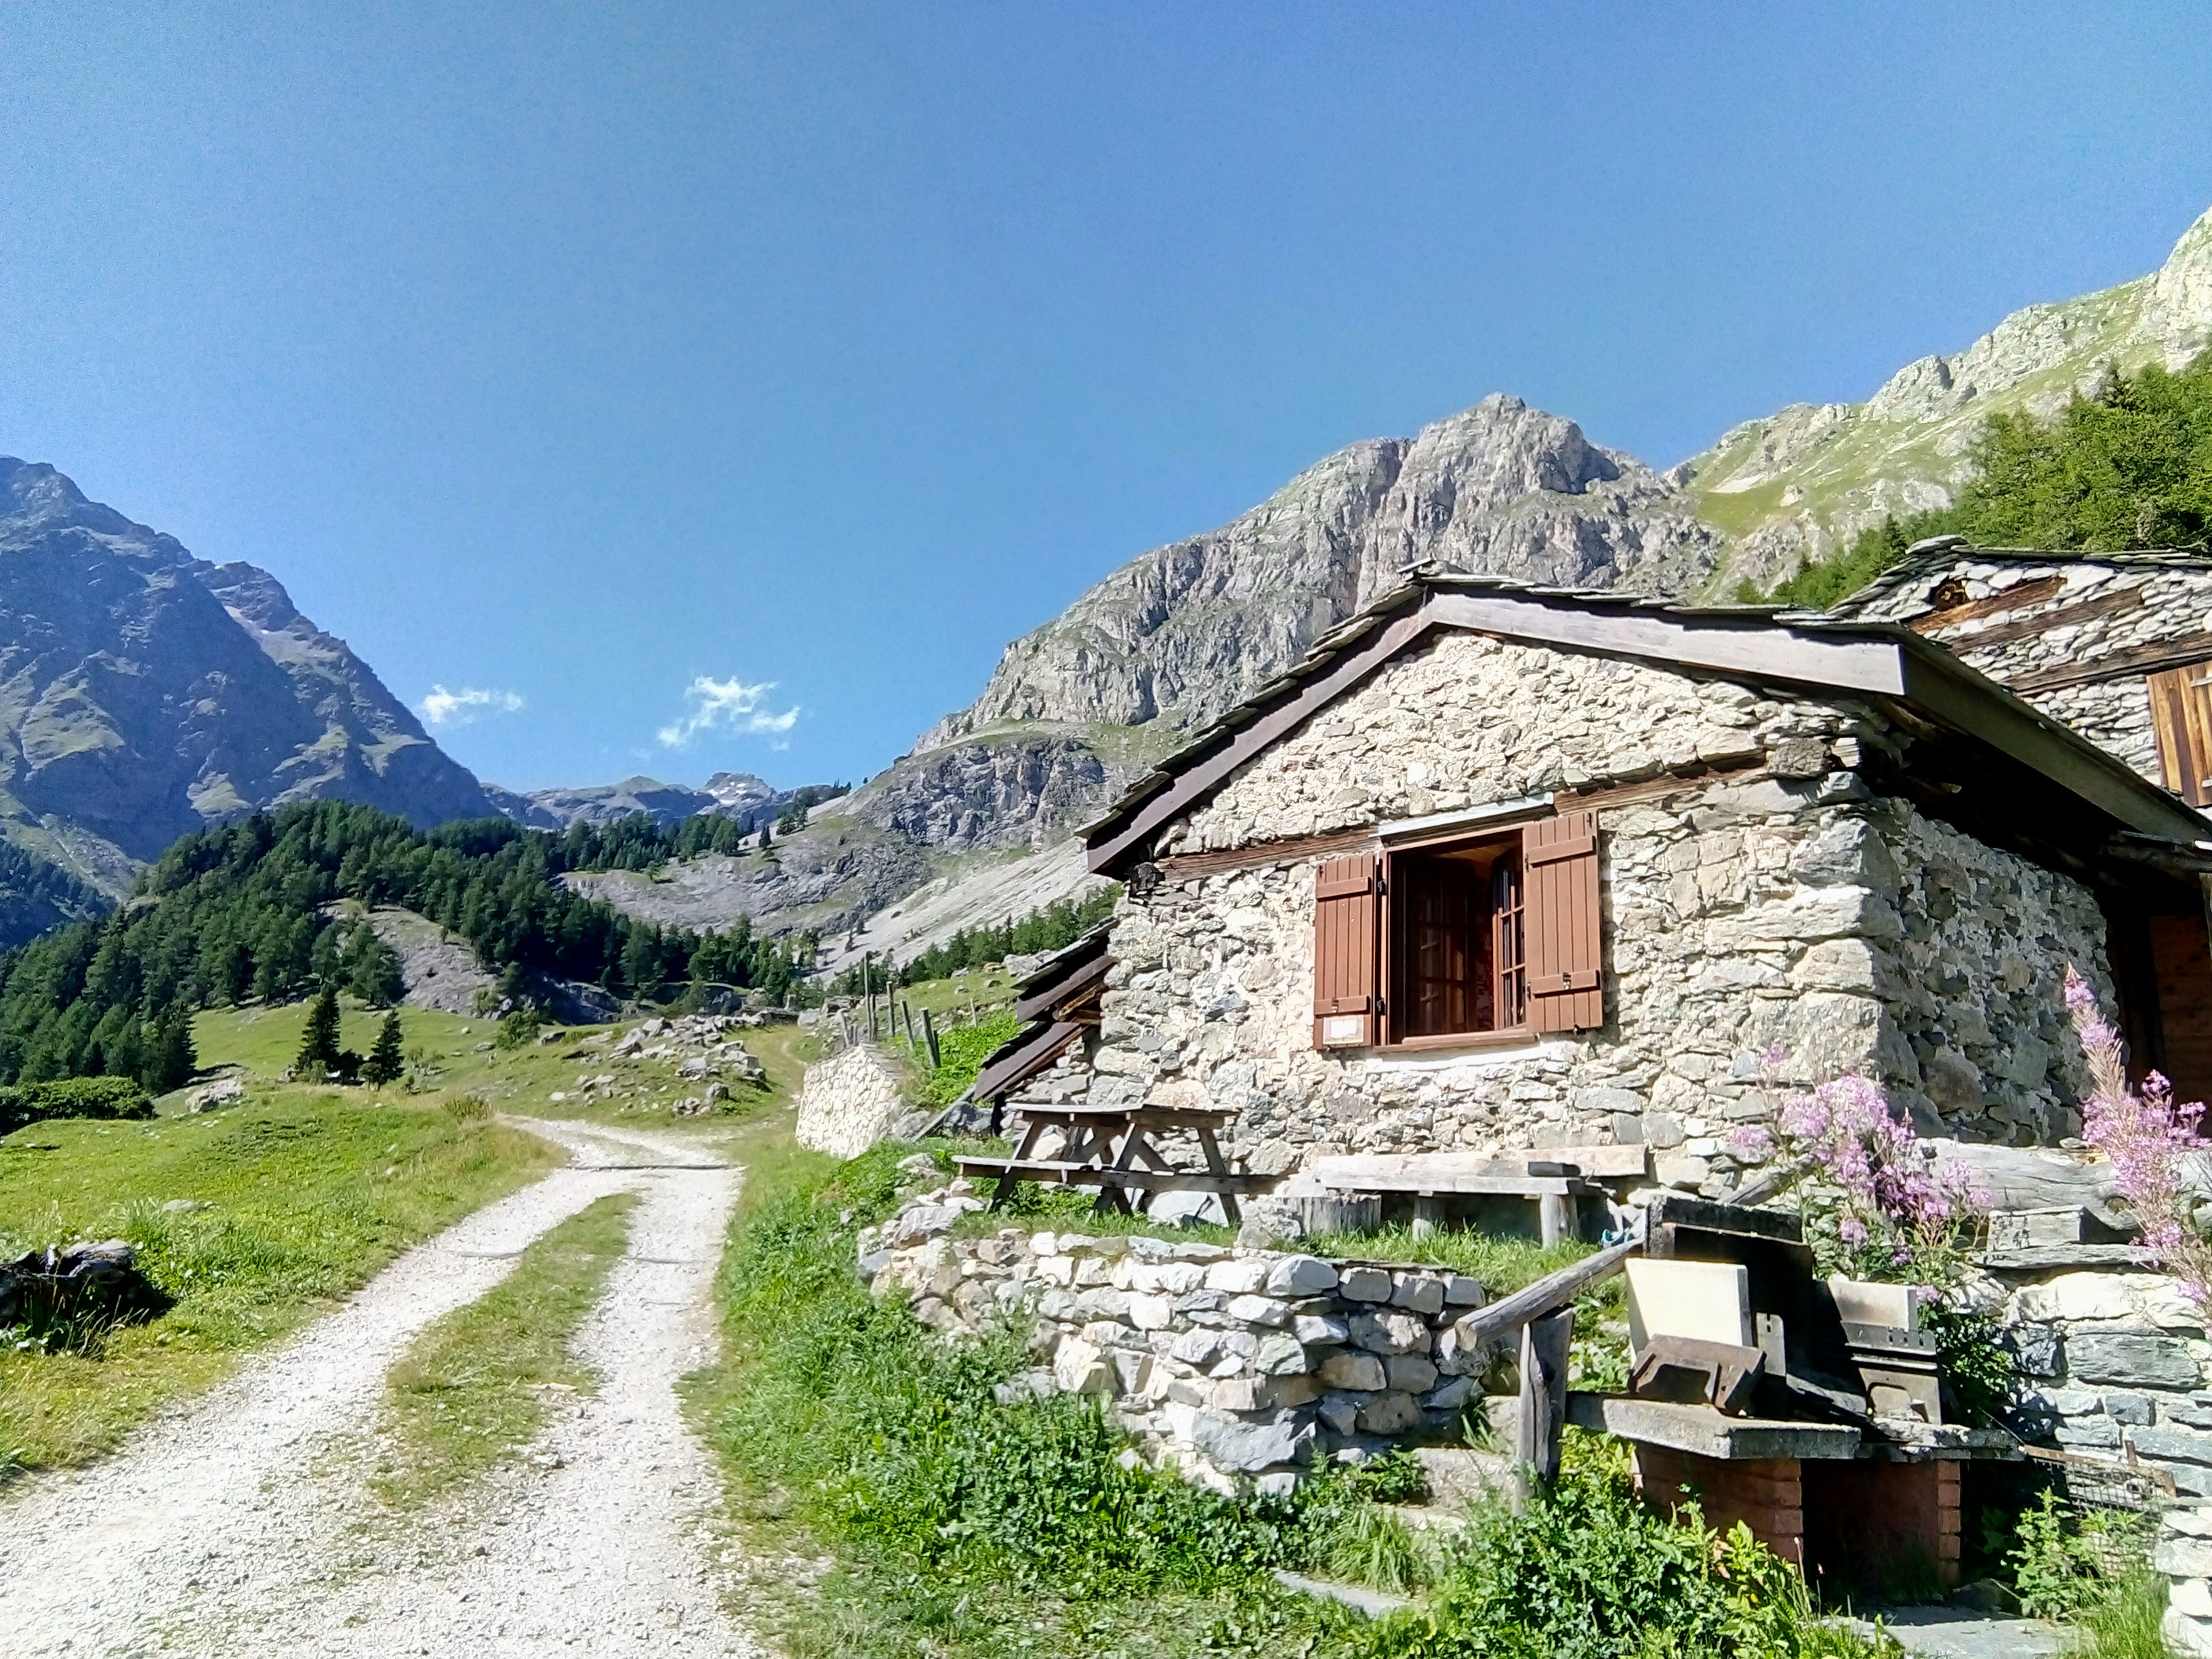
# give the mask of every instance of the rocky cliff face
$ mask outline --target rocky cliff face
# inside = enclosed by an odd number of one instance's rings
[[[127,886],[134,861],[152,859],[180,834],[258,808],[319,797],[362,801],[424,826],[492,810],[474,777],[443,753],[364,663],[297,612],[276,580],[246,564],[213,565],[194,558],[178,543],[87,498],[52,467],[0,457],[0,834],[114,892]]]
[[[1863,404],[1797,404],[1736,428],[1680,471],[1703,518],[1736,544],[1728,574],[1768,585],[1807,558],[1824,556],[1886,516],[1947,505],[1970,467],[1972,446],[1990,414],[2027,411],[2047,419],[2077,392],[2092,389],[2110,366],[2130,372],[2153,362],[2177,369],[2212,343],[2212,210],[2184,234],[2160,270],[2115,288],[2061,303],[2026,307],[1955,356],[1924,357],[1904,367]]]
[[[1698,520],[1680,489],[1632,457],[1591,445],[1574,422],[1496,395],[1412,438],[1366,441],[1329,456],[1228,526],[1143,554],[1078,599],[1065,615],[1011,645],[979,700],[923,735],[919,752],[1022,722],[1203,725],[1289,665],[1407,564],[1434,559],[1459,568],[1552,583],[1680,592],[1710,577],[1723,550],[1721,538]]]

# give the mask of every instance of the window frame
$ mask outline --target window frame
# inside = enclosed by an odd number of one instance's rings
[[[1400,859],[1480,847],[1497,847],[1519,862],[1527,824],[1549,814],[1530,811],[1382,842],[1379,850],[1382,908],[1379,921],[1377,984],[1382,1005],[1377,1042],[1371,1052],[1384,1054],[1442,1050],[1506,1049],[1529,1046],[1539,1041],[1523,989],[1521,1019],[1512,1025],[1455,1032],[1404,1034],[1401,1007],[1407,994],[1405,955],[1399,935]],[[1518,878],[1522,936],[1522,957],[1516,969],[1525,984],[1528,969],[1526,936],[1527,899],[1524,872]],[[1498,977],[1492,949],[1482,952],[1494,989]],[[1485,906],[1485,925],[1495,930],[1495,911]]]

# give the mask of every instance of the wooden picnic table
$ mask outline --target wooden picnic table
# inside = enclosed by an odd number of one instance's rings
[[[1162,1190],[1218,1192],[1231,1224],[1242,1219],[1237,1195],[1272,1187],[1274,1177],[1231,1170],[1220,1150],[1218,1132],[1233,1114],[1225,1109],[1151,1106],[1113,1107],[1068,1103],[1010,1103],[1008,1109],[1023,1121],[1022,1137],[1010,1158],[963,1157],[955,1160],[963,1176],[996,1177],[991,1208],[1005,1204],[1023,1179],[1052,1184],[1098,1187],[1098,1212],[1142,1213]],[[1155,1145],[1156,1135],[1187,1133],[1194,1138],[1206,1166],[1201,1170],[1179,1169]],[[1059,1157],[1047,1159],[1035,1154],[1048,1127],[1059,1127],[1066,1137]]]

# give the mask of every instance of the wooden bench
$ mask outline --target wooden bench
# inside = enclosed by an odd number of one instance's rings
[[[1415,1198],[1414,1229],[1418,1233],[1438,1224],[1443,1213],[1442,1198],[1451,1196],[1523,1197],[1537,1203],[1540,1237],[1547,1246],[1574,1233],[1574,1200],[1602,1192],[1601,1182],[1642,1176],[1646,1152],[1640,1146],[1539,1149],[1507,1156],[1451,1153],[1352,1155],[1319,1158],[1307,1173],[1326,1188],[1361,1194],[1407,1193]]]
[[[1218,1131],[1231,1114],[1223,1109],[1146,1106],[1113,1107],[1016,1102],[1008,1108],[1024,1121],[1024,1132],[1012,1158],[961,1157],[955,1161],[963,1175],[996,1181],[990,1205],[994,1210],[1007,1201],[1023,1179],[1050,1185],[1097,1187],[1098,1212],[1146,1213],[1158,1193],[1170,1190],[1218,1193],[1224,1213],[1232,1224],[1241,1219],[1237,1195],[1270,1189],[1277,1178],[1230,1170],[1219,1150]],[[1163,1132],[1194,1134],[1206,1167],[1197,1170],[1176,1168],[1152,1142]],[[1044,1130],[1060,1127],[1066,1139],[1060,1158],[1046,1158],[1035,1155]]]

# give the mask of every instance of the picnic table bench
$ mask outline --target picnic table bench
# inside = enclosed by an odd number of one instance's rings
[[[1155,1106],[1118,1107],[1012,1102],[1009,1107],[1024,1126],[1014,1153],[1009,1158],[959,1157],[955,1161],[963,1176],[996,1180],[989,1206],[995,1209],[1008,1200],[1023,1179],[1058,1185],[1097,1187],[1098,1212],[1145,1213],[1160,1191],[1193,1191],[1218,1193],[1230,1223],[1241,1220],[1237,1196],[1273,1187],[1275,1177],[1231,1170],[1221,1152],[1217,1132],[1232,1114],[1226,1109]],[[1177,1169],[1158,1148],[1154,1137],[1172,1132],[1193,1134],[1205,1164],[1203,1170]],[[1062,1129],[1066,1141],[1056,1158],[1035,1156],[1046,1129]]]

